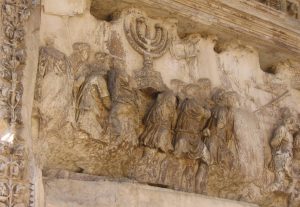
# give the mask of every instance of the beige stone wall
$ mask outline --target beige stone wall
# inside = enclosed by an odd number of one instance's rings
[[[246,203],[227,200],[187,193],[155,187],[129,182],[108,180],[104,178],[80,175],[72,174],[73,178],[77,176],[77,179],[65,179],[45,178],[44,182],[46,197],[46,207],[107,207],[171,207],[181,207],[185,206],[194,207],[256,207],[258,206]],[[81,180],[80,181],[80,177],[85,179]]]
[[[42,169],[54,168],[112,177],[130,177],[141,182],[150,183],[181,190],[182,186],[178,187],[176,181],[186,182],[176,175],[187,173],[181,165],[184,161],[172,157],[173,153],[163,153],[158,150],[140,146],[136,147],[118,145],[114,137],[93,137],[78,130],[74,118],[75,105],[72,101],[74,82],[71,70],[60,71],[61,61],[69,67],[72,62],[71,56],[74,52],[73,43],[84,43],[90,46],[91,52],[84,64],[94,64],[96,52],[108,53],[122,64],[123,69],[131,76],[143,67],[143,56],[136,51],[129,42],[124,30],[124,22],[128,14],[138,11],[147,17],[148,23],[153,27],[157,22],[167,28],[172,40],[168,49],[162,56],[153,59],[153,69],[160,73],[164,84],[179,97],[180,92],[172,82],[175,78],[185,84],[196,84],[200,78],[208,78],[214,87],[237,92],[240,98],[240,108],[234,114],[235,124],[232,130],[237,137],[238,143],[239,177],[223,175],[222,168],[216,170],[214,165],[208,180],[209,185],[207,194],[213,196],[246,201],[260,204],[264,207],[283,206],[289,198],[288,194],[279,195],[265,192],[274,179],[274,171],[271,164],[272,158],[270,142],[274,130],[280,122],[280,108],[285,107],[293,109],[295,113],[300,113],[300,92],[292,80],[299,78],[299,63],[288,60],[279,62],[280,53],[290,49],[273,50],[280,47],[280,42],[273,47],[269,46],[272,41],[264,32],[255,34],[255,45],[250,41],[252,32],[259,29],[248,30],[249,36],[239,38],[238,28],[244,28],[240,21],[234,31],[221,33],[216,26],[224,11],[217,14],[213,25],[209,25],[210,16],[200,15],[185,9],[178,13],[177,3],[176,8],[169,6],[166,10],[177,10],[177,15],[165,14],[165,10],[158,12],[150,6],[152,1],[142,0],[148,7],[144,10],[137,1],[132,1],[133,5],[140,6],[137,11],[120,5],[120,11],[108,20],[98,19],[90,13],[90,0],[42,0],[40,6],[35,7],[29,23],[26,27],[26,39],[28,55],[23,81],[24,90],[22,114],[25,122],[22,132],[34,152],[35,158],[31,157],[31,175],[35,189],[35,206],[40,207],[80,207],[91,206],[146,207],[150,206],[167,207],[195,206],[208,207],[250,207],[255,205],[176,191],[129,182],[114,181],[95,177],[88,179],[75,174],[72,178],[45,178],[42,183]],[[38,57],[39,49],[45,47],[53,49],[47,54],[50,64],[58,60],[57,64],[44,73],[39,74]],[[179,165],[179,170],[176,168],[166,171],[167,183],[156,183],[159,169],[169,157],[172,162],[163,167]],[[148,105],[143,107],[139,115],[141,132],[146,127],[143,122],[150,105],[157,100],[152,93],[151,100],[143,99]],[[250,4],[249,16],[256,14],[255,7],[250,3],[241,0],[232,7],[244,13]],[[262,10],[257,11],[257,16],[267,22],[280,15],[277,10],[266,16]],[[291,44],[297,39],[298,30],[296,26],[290,34],[293,41],[287,43],[285,38],[274,35],[274,42],[278,41]],[[181,14],[196,21],[183,27],[178,22]],[[279,63],[274,65],[270,73],[266,73],[262,68],[261,62],[276,63],[277,58]],[[203,24],[204,20],[207,24],[205,28],[190,34],[191,29],[194,25]],[[41,89],[44,94],[40,103],[34,97],[35,89]],[[230,25],[235,23],[228,20],[219,22],[222,27]],[[296,20],[292,19],[284,28],[290,30]],[[270,61],[261,58],[268,57],[274,52],[275,57]],[[36,75],[41,79],[40,88],[36,85]],[[263,41],[262,36],[268,39],[266,45],[258,43]],[[280,18],[279,24],[275,28],[281,28],[284,21]],[[220,1],[224,8],[229,2]],[[195,162],[186,162],[190,165],[199,164]],[[203,7],[203,1],[198,0],[199,5]],[[160,5],[166,5],[168,1],[162,1]],[[188,27],[187,33],[183,36],[183,31]],[[210,28],[209,32],[203,32],[206,28]],[[137,163],[141,167],[135,169]],[[248,33],[244,29],[242,34]],[[107,73],[104,79],[107,81]]]

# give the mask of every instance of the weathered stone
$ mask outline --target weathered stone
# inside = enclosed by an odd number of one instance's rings
[[[2,18],[1,24],[0,111],[0,206],[18,207],[29,206],[43,207],[45,199],[47,206],[115,206],[198,206],[231,206],[298,207],[300,203],[300,138],[299,42],[299,0],[247,0],[229,1],[221,0],[207,1],[133,0],[31,1],[2,0],[1,4]],[[105,176],[109,183],[97,176]]]
[[[53,178],[49,179],[45,178],[44,182],[46,197],[46,207],[78,207],[93,206],[110,207],[115,206],[130,207],[134,206],[139,207],[150,207],[154,206],[159,207],[167,207],[171,206],[176,207],[188,206],[193,207],[257,207],[254,205],[242,202],[238,202],[198,195],[164,189],[156,187],[148,186],[132,182],[108,180],[104,178],[99,178],[92,181],[83,176],[83,179],[77,176],[77,179],[62,179],[64,178],[57,179]]]
[[[88,2],[87,0],[54,0],[50,1],[46,0],[45,2],[44,0],[44,6],[45,12],[51,14],[55,15],[68,16],[74,16],[79,14],[83,14],[84,10],[88,9],[87,8]]]

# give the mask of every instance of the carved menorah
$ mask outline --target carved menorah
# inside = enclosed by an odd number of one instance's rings
[[[144,61],[144,66],[142,70],[134,72],[140,89],[145,89],[150,93],[164,90],[165,86],[163,83],[161,76],[159,72],[153,70],[153,58],[157,58],[162,56],[169,48],[171,38],[169,36],[168,30],[159,23],[155,23],[152,29],[148,18],[138,11],[134,10],[134,12],[130,14],[125,18],[124,27],[125,33],[128,40],[132,47],[139,53],[143,55]]]

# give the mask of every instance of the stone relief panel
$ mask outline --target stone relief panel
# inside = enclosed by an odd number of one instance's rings
[[[274,9],[281,11],[286,12],[287,15],[293,18],[298,19],[299,19],[299,12],[300,8],[299,6],[300,2],[297,0],[256,0],[269,6]]]
[[[171,40],[171,36],[167,28],[162,26],[160,23],[156,23],[152,26],[153,22],[149,21],[147,17],[143,13],[136,10],[129,10],[127,15],[124,21],[124,28],[126,36],[129,42],[134,49],[138,52],[143,55],[144,62],[142,70],[135,71],[135,78],[139,89],[145,90],[151,93],[164,90],[165,86],[161,78],[161,74],[153,69],[153,59],[162,56],[168,50]]]
[[[299,137],[299,117],[282,116],[282,125],[272,134],[277,122],[281,117],[278,109],[286,106],[291,109],[299,107],[298,103],[287,105],[291,100],[286,98],[288,88],[292,97],[299,92],[281,79],[277,82],[276,75],[263,73],[259,67],[258,56],[254,49],[237,44],[216,47],[217,38],[206,38],[200,35],[192,35],[182,39],[163,21],[150,18],[142,11],[135,9],[128,9],[111,22],[109,22],[113,41],[103,37],[96,39],[107,42],[96,43],[99,47],[84,41],[75,41],[67,44],[72,50],[65,50],[66,46],[49,43],[41,47],[35,95],[34,122],[33,130],[37,131],[35,152],[45,170],[49,168],[61,168],[77,172],[114,177],[127,177],[143,183],[185,191],[256,203],[265,207],[287,206],[288,201],[292,207],[299,199],[299,183],[297,182]],[[204,53],[203,42],[208,45],[212,66],[215,79],[203,75],[205,58],[198,57]],[[174,72],[180,78],[167,81],[156,62],[166,60],[166,66],[174,66]],[[143,63],[136,71],[128,61],[128,56],[141,58]],[[177,65],[179,61],[186,67],[185,77],[181,77],[182,70]],[[0,165],[0,174],[7,171],[5,165]],[[265,115],[271,120],[268,124],[264,122]],[[12,175],[18,176],[18,170],[14,169]],[[136,54],[129,54],[123,51],[131,51]],[[276,200],[276,205],[267,202]],[[250,67],[247,58],[251,61]]]

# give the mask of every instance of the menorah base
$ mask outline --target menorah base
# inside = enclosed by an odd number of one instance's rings
[[[134,71],[134,75],[137,82],[138,88],[140,90],[150,95],[151,95],[158,92],[165,91],[167,88],[165,84],[163,82],[160,72],[158,72],[153,70],[145,69],[141,69],[143,70],[138,70]]]

